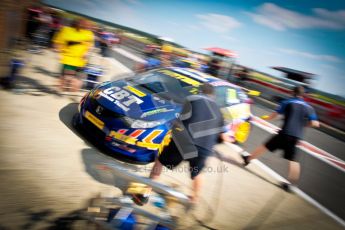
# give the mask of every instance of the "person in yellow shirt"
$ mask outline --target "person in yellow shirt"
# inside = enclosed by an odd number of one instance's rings
[[[53,40],[56,48],[60,54],[60,61],[62,65],[62,75],[60,79],[59,86],[62,91],[67,90],[70,85],[73,91],[77,91],[81,88],[82,84],[82,77],[80,73],[83,69],[87,62],[86,57],[87,54],[94,43],[94,36],[93,32],[87,29],[88,21],[81,19],[77,19],[69,26],[62,27],[60,31],[56,35]]]

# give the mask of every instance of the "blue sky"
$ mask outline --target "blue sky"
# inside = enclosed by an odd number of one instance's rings
[[[175,0],[45,0],[46,3],[74,11],[162,36],[171,37],[177,42],[194,50],[199,51],[206,47],[215,46],[230,49],[239,54],[237,62],[277,76],[281,76],[279,72],[268,68],[272,66],[284,66],[317,74],[317,79],[314,86],[319,89],[339,95],[345,96],[345,1],[341,0],[326,1],[322,0],[285,0],[267,1],[253,0],[249,1],[233,0],[223,0],[203,1],[191,0],[187,1]]]

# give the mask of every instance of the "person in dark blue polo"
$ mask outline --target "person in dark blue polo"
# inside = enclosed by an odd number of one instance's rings
[[[307,103],[303,100],[304,90],[303,86],[296,86],[293,91],[293,98],[283,101],[274,112],[264,119],[269,120],[276,118],[279,114],[284,116],[284,123],[279,133],[270,138],[265,144],[258,147],[248,156],[242,156],[244,161],[245,166],[249,164],[251,160],[258,158],[268,150],[272,152],[278,149],[282,149],[284,152],[284,158],[289,160],[289,166],[288,179],[291,184],[294,184],[298,181],[300,173],[300,164],[295,160],[296,152],[296,145],[299,140],[303,138],[304,129],[306,126],[319,127],[319,123],[314,109]],[[290,190],[290,184],[282,183],[282,188],[286,190]]]

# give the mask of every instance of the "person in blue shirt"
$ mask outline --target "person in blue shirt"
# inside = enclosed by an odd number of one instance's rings
[[[296,86],[293,91],[293,98],[283,101],[274,112],[264,119],[269,120],[276,118],[279,114],[284,116],[284,123],[279,133],[270,138],[265,144],[258,147],[248,156],[242,156],[244,161],[245,166],[249,164],[251,160],[258,158],[268,150],[272,152],[278,149],[282,149],[284,152],[284,158],[289,160],[289,166],[288,179],[291,184],[295,184],[298,181],[300,173],[300,164],[295,160],[296,152],[296,145],[299,140],[303,138],[303,134],[305,126],[319,127],[319,123],[314,109],[307,103],[303,100],[304,90],[303,86]],[[282,188],[288,191],[290,190],[290,184],[282,183]]]

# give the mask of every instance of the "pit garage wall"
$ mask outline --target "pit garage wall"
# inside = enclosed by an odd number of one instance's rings
[[[340,218],[345,221],[345,170],[341,170],[299,149],[298,150],[298,161],[301,165],[301,176],[298,184],[298,188],[327,209]],[[274,153],[268,153],[262,156],[259,160],[285,178],[287,178],[288,166],[288,161],[282,158],[282,151],[277,151]],[[252,132],[248,140],[243,147],[248,153],[257,146],[261,144],[268,139],[271,135],[266,131],[253,125]]]
[[[0,35],[1,33],[0,40],[0,50],[6,49],[10,45],[11,39],[16,38],[23,38],[25,32],[25,28],[27,20],[27,7],[34,5],[39,5],[41,1],[37,0],[0,0]]]
[[[26,23],[27,21],[27,11],[26,11],[28,7],[34,4],[38,4],[40,0],[0,0],[0,35],[1,33],[0,40],[0,77],[8,73],[8,66],[11,58],[11,54],[9,51],[10,46],[13,45],[14,39],[19,39],[24,37]]]

